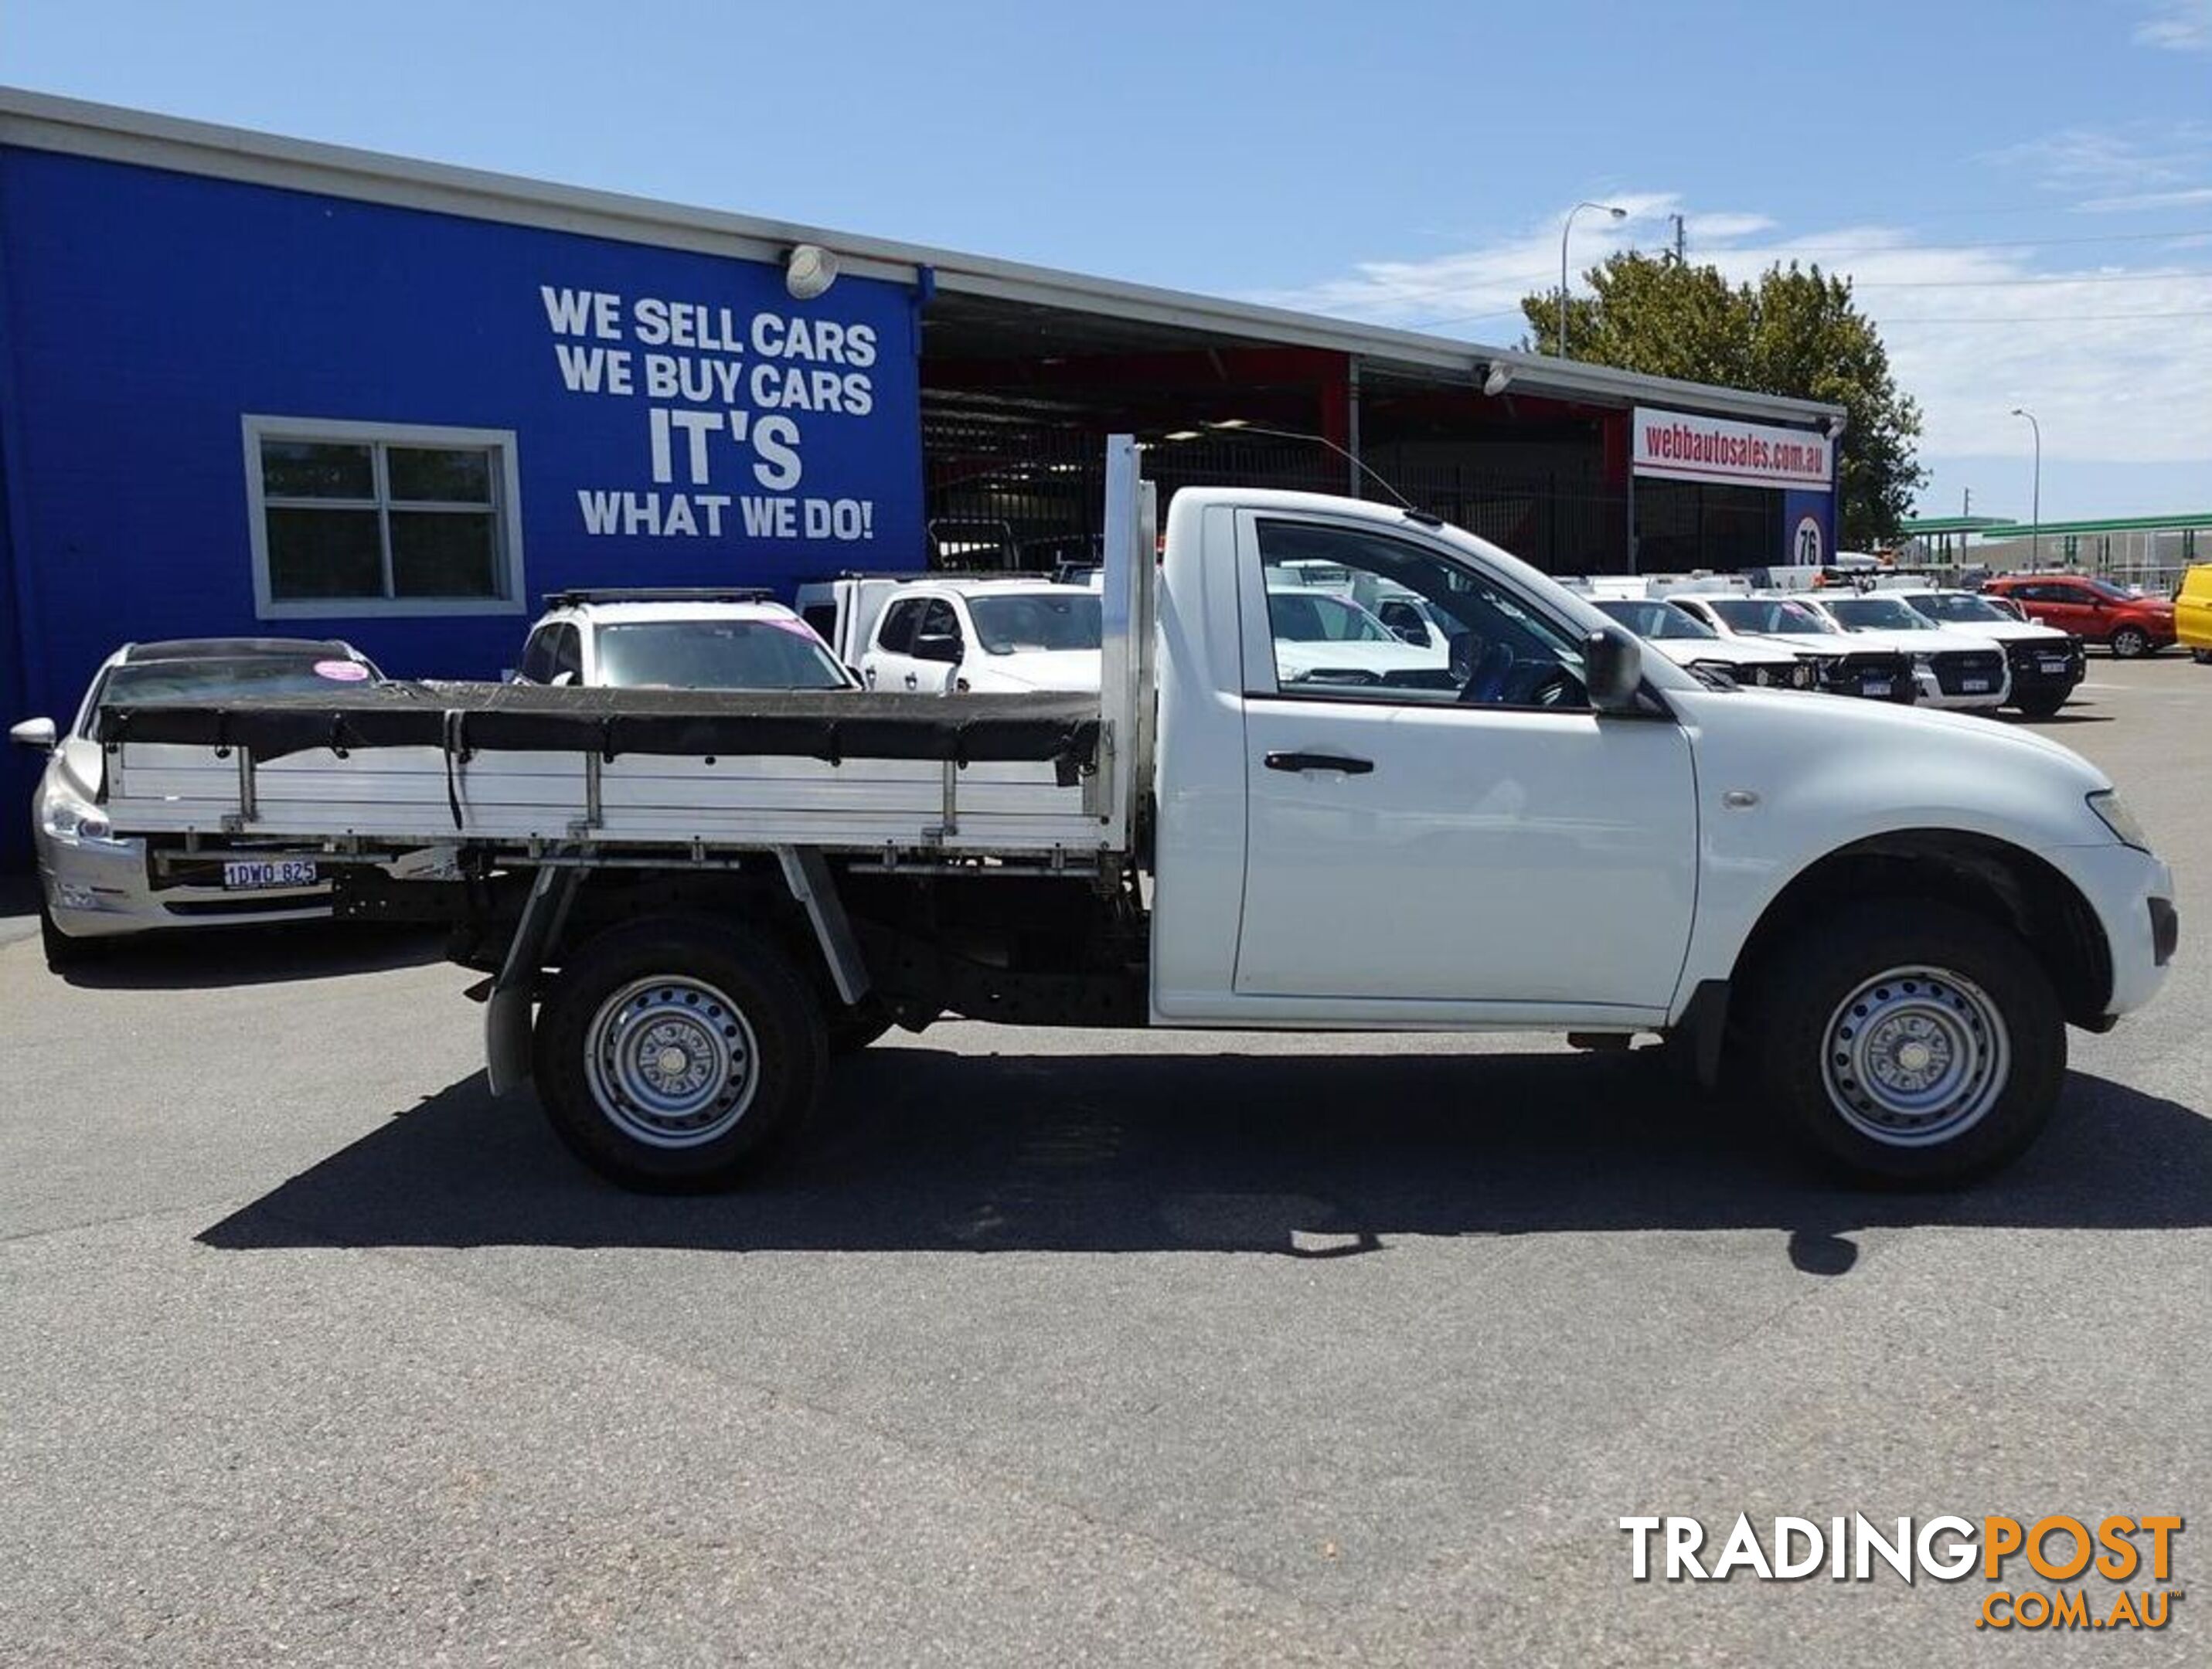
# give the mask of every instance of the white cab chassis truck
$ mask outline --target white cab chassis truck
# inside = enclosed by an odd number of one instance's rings
[[[456,960],[481,969],[493,1088],[534,1085],[556,1132],[582,1160],[624,1186],[658,1190],[726,1187],[772,1156],[804,1124],[836,1053],[949,1013],[1003,1023],[1302,1030],[1550,1029],[1600,1048],[1653,1033],[1698,1081],[1728,1084],[1829,1161],[1881,1184],[1948,1185],[2002,1164],[2034,1139],[2059,1095],[2068,1023],[2099,1030],[2152,997],[2175,950],[2172,879],[2099,771],[2059,745],[1978,719],[1703,683],[1506,552],[1430,518],[1373,502],[1237,489],[1183,490],[1157,564],[1152,497],[1126,437],[1109,453],[1099,693],[935,697],[858,691],[695,693],[407,683],[313,699],[102,708],[106,810],[118,833],[145,838],[155,883],[221,853],[309,857],[335,874],[341,913],[451,921]],[[1466,634],[1453,679],[1407,684],[1286,676],[1268,609],[1267,573],[1323,561],[1414,592]]]

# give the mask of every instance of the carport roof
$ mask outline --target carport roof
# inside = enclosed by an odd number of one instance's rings
[[[1515,390],[1614,405],[1645,403],[1762,421],[1814,426],[1842,416],[1839,406],[1650,376],[1425,334],[770,220],[274,136],[18,89],[0,88],[0,143],[234,180],[742,258],[779,261],[793,243],[817,243],[836,252],[845,271],[907,283],[933,282],[939,293],[1055,309],[1106,326],[1139,325],[1174,338],[1309,347],[1470,381],[1506,366]]]

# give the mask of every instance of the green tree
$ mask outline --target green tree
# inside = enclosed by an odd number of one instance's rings
[[[1595,294],[1570,298],[1566,330],[1574,358],[1637,372],[1841,404],[1849,416],[1838,451],[1839,542],[1848,548],[1866,548],[1893,537],[1926,477],[1914,451],[1922,428],[1918,404],[1899,388],[1876,328],[1855,306],[1849,281],[1793,264],[1770,269],[1753,284],[1730,285],[1717,269],[1632,252],[1615,255],[1585,276]],[[1528,295],[1521,304],[1536,353],[1558,353],[1558,294],[1551,291]]]

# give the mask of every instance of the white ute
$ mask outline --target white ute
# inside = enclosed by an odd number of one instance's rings
[[[1087,587],[1016,576],[1003,579],[919,580],[901,586],[881,609],[856,665],[863,683],[872,689],[955,694],[1030,691],[1096,691],[1100,679],[1101,594]]]
[[[684,1190],[730,1185],[792,1138],[818,1097],[834,1052],[893,1022],[919,1029],[945,1012],[1011,1024],[1336,1030],[1552,1030],[1597,1047],[1656,1034],[1689,1075],[1745,1086],[1752,1106],[1850,1174],[1885,1184],[1952,1184],[2006,1162],[2034,1139],[2059,1098],[2069,1023],[2100,1030],[2153,997],[2179,936],[2172,877],[2099,769],[2044,737],[1940,713],[1704,683],[1504,550],[1429,517],[1373,502],[1245,489],[1183,489],[1174,500],[1161,561],[1134,441],[1119,437],[1108,454],[1102,679],[1097,695],[695,694],[445,685],[228,706],[102,707],[110,818],[161,864],[173,853],[311,854],[339,874],[338,907],[451,920],[459,961],[486,971],[489,1081],[502,1092],[532,1078],[556,1132],[586,1162],[628,1187]],[[1287,560],[1328,561],[1414,592],[1455,624],[1468,677],[1460,688],[1321,683],[1285,676],[1264,571]],[[372,867],[384,854],[435,842],[452,845],[463,880],[393,879]]]

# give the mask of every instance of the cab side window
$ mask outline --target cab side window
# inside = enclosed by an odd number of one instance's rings
[[[1286,696],[1407,703],[1586,707],[1577,637],[1510,589],[1441,551],[1382,532],[1318,523],[1261,519],[1257,532],[1279,694]]]
[[[551,667],[549,682],[560,680],[565,673],[570,683],[581,682],[583,670],[580,629],[573,624],[564,624],[555,628],[550,662]]]
[[[549,626],[538,628],[529,638],[518,670],[518,676],[524,681],[535,683],[550,683],[553,669],[553,642],[556,628]]]
[[[916,627],[924,604],[920,599],[902,599],[893,602],[887,609],[878,628],[876,646],[885,652],[902,654],[909,653]]]
[[[960,618],[945,597],[932,597],[923,610],[920,625],[914,628],[915,654],[925,654],[925,658],[939,658],[942,661],[957,661],[963,644],[960,635]],[[933,655],[921,652],[926,640]]]

